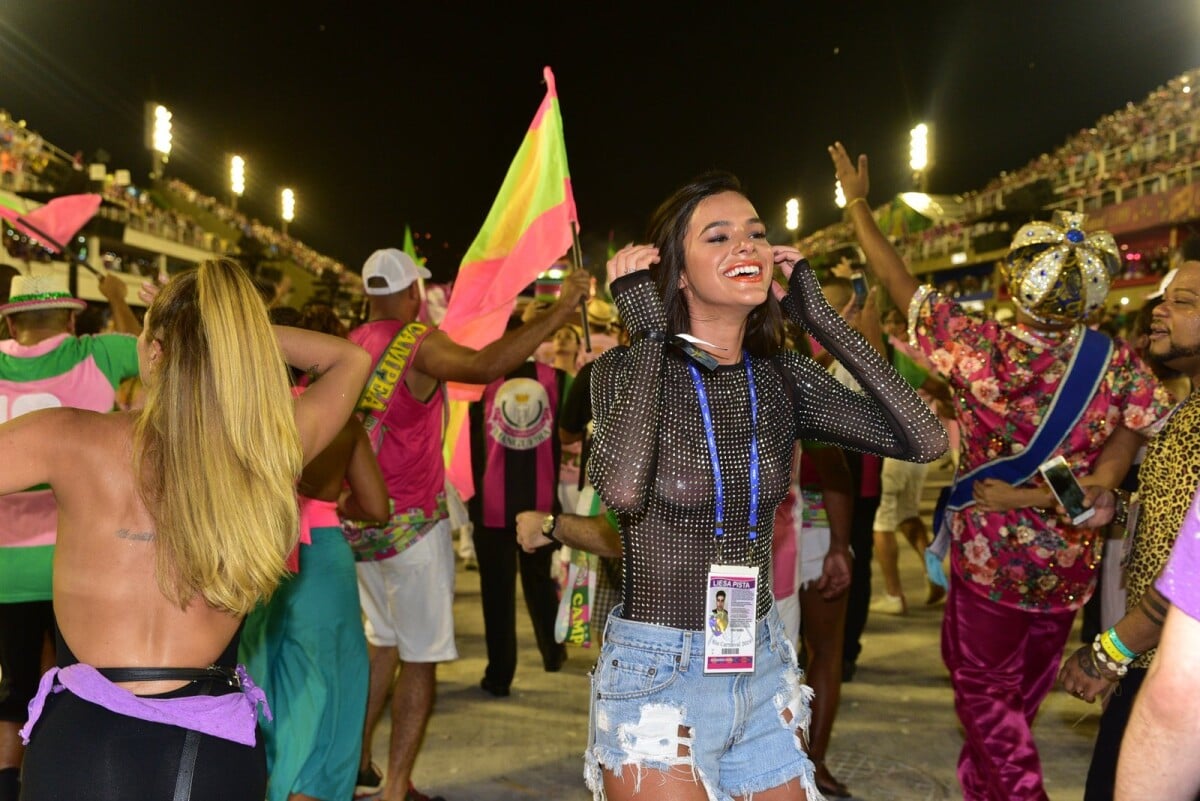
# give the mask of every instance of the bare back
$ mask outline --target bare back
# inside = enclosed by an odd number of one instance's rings
[[[299,487],[301,494],[314,499],[328,501],[337,501],[342,489],[348,465],[353,454],[356,440],[353,425],[359,425],[356,420],[347,423],[328,446],[306,465],[300,478]]]
[[[53,471],[65,480],[51,481],[59,508],[58,536],[54,562],[54,611],[65,642],[80,661],[98,667],[205,667],[214,663],[235,635],[241,619],[213,608],[197,597],[183,610],[163,595],[156,578],[155,526],[139,495],[133,474],[131,441],[133,413],[100,414],[77,410],[60,410],[62,435],[71,445],[70,465],[59,464]],[[171,690],[180,682],[125,683],[131,691],[143,693]]]

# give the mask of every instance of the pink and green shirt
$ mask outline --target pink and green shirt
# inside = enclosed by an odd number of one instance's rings
[[[135,337],[120,334],[78,337],[64,333],[27,347],[11,339],[0,341],[0,423],[26,413],[47,408],[65,407],[107,412],[114,408],[117,386],[125,379],[139,375]],[[57,510],[52,490],[43,486],[0,497],[0,604],[48,600],[52,597],[51,569],[57,528]]]

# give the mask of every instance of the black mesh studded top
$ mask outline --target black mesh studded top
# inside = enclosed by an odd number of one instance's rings
[[[614,299],[635,340],[631,347],[606,351],[594,364],[592,390],[595,434],[589,472],[597,491],[618,517],[624,550],[623,618],[695,631],[704,628],[706,575],[712,563],[755,565],[761,570],[756,615],[765,616],[772,602],[770,575],[772,523],[776,506],[786,497],[793,442],[800,437],[899,459],[927,462],[937,458],[947,449],[946,433],[926,406],[882,357],[827,304],[810,269],[802,262],[793,274],[783,310],[843,363],[865,390],[861,393],[848,389],[810,359],[790,350],[770,359],[750,358],[757,398],[757,419],[752,421],[748,379],[743,362],[700,371],[710,406],[724,493],[724,532],[718,552],[713,468],[698,398],[685,355],[656,337],[638,337],[639,333],[665,331],[666,323],[660,297],[648,272],[633,273],[613,282]],[[756,431],[759,451],[758,532],[752,543],[748,529],[750,510],[750,441]]]

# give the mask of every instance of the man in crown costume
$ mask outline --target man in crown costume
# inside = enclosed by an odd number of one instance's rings
[[[1060,454],[1086,482],[1115,488],[1138,448],[1169,411],[1169,397],[1130,348],[1084,326],[1086,316],[1103,305],[1120,253],[1108,232],[1084,232],[1084,215],[1059,213],[1054,223],[1032,222],[1018,230],[1005,261],[1006,278],[1016,314],[1012,325],[969,313],[953,299],[917,282],[879,229],[865,198],[869,186],[866,156],[853,163],[839,142],[829,149],[847,200],[846,210],[871,269],[899,309],[908,309],[910,342],[923,351],[952,388],[961,428],[960,464],[935,545],[930,548],[937,571],[948,548],[952,574],[942,630],[942,654],[950,674],[965,741],[957,769],[964,799],[995,801],[1047,799],[1031,725],[1041,703],[1053,685],[1076,611],[1092,594],[1103,540],[1096,530],[1078,528],[1056,513],[1057,502],[1038,474],[1038,465]]]

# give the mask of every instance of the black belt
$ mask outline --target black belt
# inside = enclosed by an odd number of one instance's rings
[[[144,667],[128,668],[101,668],[97,671],[111,682],[162,681],[220,681],[240,690],[241,682],[235,668],[211,666],[207,668],[148,668]],[[190,801],[201,735],[197,730],[188,729],[183,742],[173,801]]]
[[[144,667],[122,668],[99,668],[98,672],[111,682],[174,681],[196,681],[213,680],[225,683],[232,687],[240,689],[242,683],[234,667],[211,666],[207,668],[176,668],[166,667],[160,668]]]

